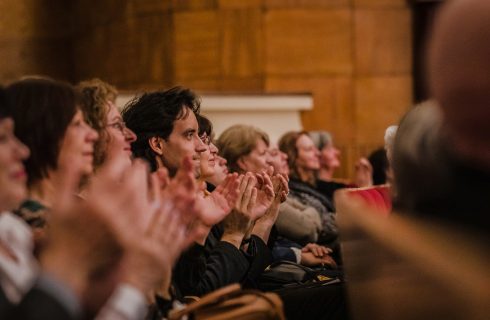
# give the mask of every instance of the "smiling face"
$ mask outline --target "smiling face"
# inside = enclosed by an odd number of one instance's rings
[[[287,160],[288,158],[287,154],[279,150],[277,144],[271,144],[271,145],[268,150],[269,154],[269,163],[274,169],[274,174],[278,174],[289,175],[289,169]]]
[[[205,133],[200,137],[200,138],[205,146],[206,150],[200,153],[200,169],[201,179],[205,179],[214,175],[216,166],[218,149],[211,141],[210,137]]]
[[[242,157],[238,160],[238,164],[242,171],[246,171],[255,173],[259,173],[268,169],[270,165],[269,164],[269,158],[268,147],[264,140],[260,138],[257,138],[255,148],[248,154]]]
[[[331,143],[325,145],[320,152],[320,163],[322,167],[322,168],[333,169],[338,168],[340,165],[340,151]]]
[[[57,162],[58,168],[65,168],[75,166],[75,171],[83,175],[87,175],[92,173],[93,169],[94,144],[98,137],[98,133],[86,123],[80,110],[77,110],[72,120],[66,129],[65,134],[62,140]]]
[[[161,145],[161,150],[162,154],[160,158],[164,166],[169,170],[170,175],[174,175],[177,170],[186,156],[190,156],[192,158],[196,177],[200,177],[200,154],[207,150],[206,146],[198,136],[198,125],[195,114],[189,108],[185,107],[184,112],[184,117],[173,122],[173,130],[166,140],[160,139]]]
[[[298,156],[296,160],[296,166],[300,169],[304,171],[312,171],[320,169],[320,164],[319,157],[320,159],[320,154],[318,150],[309,136],[303,133],[296,141],[296,147],[298,152]]]
[[[8,118],[4,119],[0,119],[0,211],[16,209],[27,196],[27,189],[26,185],[27,177],[22,161],[26,159],[29,155],[29,151],[27,147],[18,140],[14,135],[14,124],[12,119]]]
[[[108,102],[108,109],[106,129],[107,135],[106,147],[107,147],[106,153],[109,155],[114,154],[123,154],[127,156],[129,163],[132,157],[131,144],[133,142],[136,140],[136,136],[133,131],[132,131],[126,127],[120,113],[117,108],[112,102]]]

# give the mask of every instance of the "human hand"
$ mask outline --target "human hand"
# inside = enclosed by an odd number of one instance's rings
[[[327,255],[320,257],[315,256],[312,252],[302,252],[301,255],[301,263],[302,265],[311,267],[318,266],[322,266],[326,265],[332,268],[337,268],[337,265],[333,259],[333,258]]]
[[[277,174],[272,177],[272,180],[275,196],[274,202],[275,201],[280,203],[285,202],[289,193],[289,188],[288,183],[289,179],[287,175]]]
[[[326,255],[328,255],[332,253],[332,249],[324,246],[319,245],[315,243],[309,243],[302,248],[302,252],[310,252],[316,257],[322,257]]]
[[[45,272],[51,274],[70,288],[88,310],[94,311],[98,309],[112,291],[118,280],[119,265],[123,253],[123,249],[116,234],[112,217],[116,217],[124,207],[124,203],[129,190],[124,182],[121,188],[121,176],[127,164],[120,158],[112,158],[98,173],[90,183],[91,191],[87,193],[87,202],[74,196],[80,177],[76,171],[67,169],[59,183],[59,191],[55,195],[50,217],[47,242],[45,247],[40,256],[40,261]],[[98,283],[96,290],[93,281]],[[104,193],[97,192],[104,189]]]
[[[257,196],[256,201],[251,213],[251,217],[253,221],[254,221],[262,217],[267,211],[271,205],[275,198],[274,187],[270,175],[266,172],[256,174],[257,182],[256,186],[257,192]]]
[[[210,226],[216,224],[224,219],[231,211],[238,199],[239,193],[239,181],[237,172],[232,174],[228,174],[224,181],[219,185],[217,186],[215,190],[205,197],[200,197],[198,206],[201,208],[201,212],[200,217],[201,221]]]
[[[252,211],[255,206],[256,198],[257,198],[256,179],[254,175],[250,173],[247,173],[239,177],[239,194],[234,208],[228,216],[223,220],[224,234],[222,240],[228,241],[239,247],[244,236],[249,229],[253,221]]]

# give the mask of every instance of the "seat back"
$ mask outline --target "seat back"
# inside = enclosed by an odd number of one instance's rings
[[[381,218],[375,207],[368,205],[362,198],[353,198],[349,191],[336,192],[335,199],[345,274],[352,319],[381,319],[385,320],[426,319],[487,319],[490,312],[490,253],[488,236],[465,231],[458,227],[420,220],[408,215],[395,212],[386,217]]]

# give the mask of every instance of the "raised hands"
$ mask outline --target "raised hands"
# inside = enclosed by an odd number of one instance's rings
[[[272,204],[275,198],[274,187],[272,181],[268,172],[263,172],[265,173],[256,174],[257,182],[256,186],[257,192],[257,196],[256,201],[251,213],[251,217],[254,221],[262,217],[267,211]]]
[[[228,174],[224,181],[219,185],[217,186],[215,190],[206,196],[202,196],[198,198],[198,204],[200,208],[200,218],[203,223],[209,226],[216,224],[224,219],[231,211],[238,199],[239,195],[239,185],[240,183],[238,173]]]
[[[257,190],[255,187],[257,181],[254,175],[248,172],[247,174],[240,176],[238,180],[239,184],[239,190],[237,199],[234,208],[228,216],[223,220],[224,234],[221,240],[229,242],[239,248],[245,235],[254,221],[252,213],[257,199]]]

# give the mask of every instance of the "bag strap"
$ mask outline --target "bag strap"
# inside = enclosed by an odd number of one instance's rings
[[[191,303],[184,308],[179,310],[171,310],[169,313],[169,320],[175,319],[179,319],[183,316],[191,313],[202,306],[208,304],[217,302],[224,297],[229,295],[235,292],[240,292],[241,288],[240,284],[231,284],[205,295],[197,301]]]

